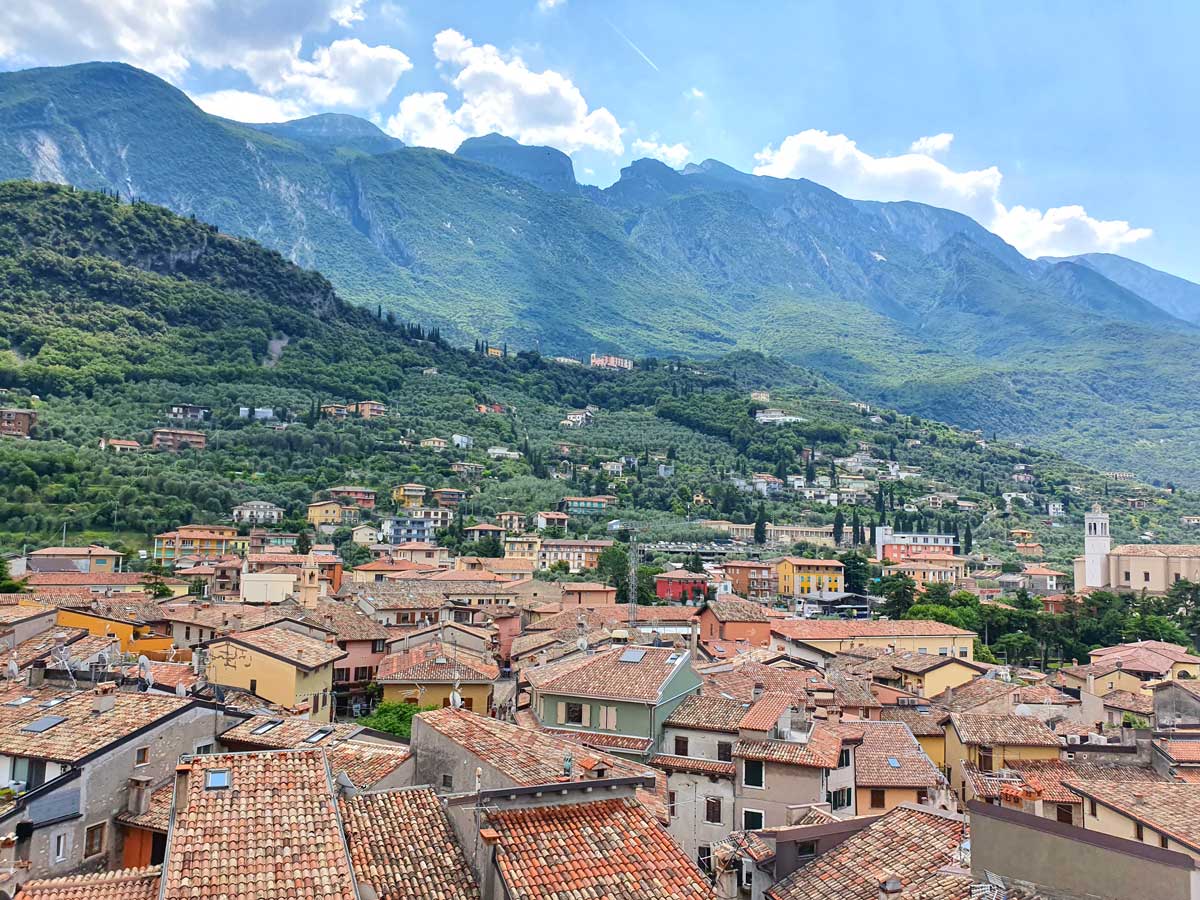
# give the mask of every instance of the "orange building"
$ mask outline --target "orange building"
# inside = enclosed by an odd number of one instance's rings
[[[743,560],[728,560],[723,563],[723,568],[734,593],[742,597],[765,600],[773,598],[777,591],[775,564],[769,561]]]
[[[738,598],[711,600],[699,614],[700,626],[700,639],[707,643],[715,641],[738,642],[744,641],[753,646],[768,646],[771,638],[770,626],[771,620],[766,611],[759,603]]]

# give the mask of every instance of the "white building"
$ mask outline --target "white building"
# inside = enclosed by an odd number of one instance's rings
[[[285,511],[280,507],[270,502],[254,500],[241,503],[232,510],[232,519],[235,524],[267,525],[281,523]]]

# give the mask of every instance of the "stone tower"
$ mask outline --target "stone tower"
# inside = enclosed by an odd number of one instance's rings
[[[310,552],[306,557],[301,570],[299,593],[299,602],[302,607],[310,609],[316,608],[320,592],[319,567],[315,555]]]
[[[1085,573],[1085,586],[1091,588],[1101,588],[1107,586],[1108,578],[1108,569],[1107,558],[1112,545],[1109,527],[1109,515],[1102,511],[1100,504],[1096,503],[1084,518],[1085,536],[1084,547]]]

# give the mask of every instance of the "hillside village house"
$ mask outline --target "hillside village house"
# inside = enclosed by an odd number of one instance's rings
[[[385,656],[380,663],[376,678],[383,691],[383,701],[408,703],[422,707],[445,707],[456,704],[453,694],[457,694],[457,706],[485,715],[489,715],[493,707],[493,687],[500,674],[498,667],[483,656],[451,644],[432,640]]]
[[[337,486],[326,489],[326,493],[333,499],[341,500],[368,510],[374,509],[376,504],[376,494],[374,490],[358,486]]]
[[[141,451],[142,447],[141,443],[137,440],[102,437],[99,440],[98,446],[101,451],[110,450],[114,453],[118,454],[134,452],[135,453]]]
[[[234,507],[232,511],[232,520],[236,523],[240,524],[244,523],[254,525],[271,525],[281,523],[285,511],[280,507],[267,501],[254,500],[245,502]]]
[[[184,429],[168,428],[154,428],[151,432],[151,449],[175,452],[185,449],[205,450],[207,446],[207,438],[204,432]]]
[[[37,417],[36,411],[30,409],[8,408],[0,408],[0,435],[16,437],[28,438],[36,425]]]
[[[172,531],[155,535],[152,558],[157,562],[165,566],[173,565],[177,559],[187,556],[220,556],[246,549],[248,539],[239,537],[236,528],[216,525],[183,525]]]
[[[448,447],[448,443],[445,439],[438,437],[430,437],[420,441],[419,446],[426,449],[431,449],[439,452],[444,450]]]
[[[616,498],[610,495],[599,495],[595,496],[569,496],[562,498],[559,504],[559,511],[572,515],[596,515],[604,512],[611,504],[615,503]]]
[[[658,742],[665,720],[685,697],[698,691],[701,682],[691,664],[691,654],[670,647],[620,646],[581,657],[576,657],[525,670],[530,687],[530,707],[541,726],[554,732],[567,732],[586,745],[636,759],[644,759]]]
[[[769,522],[766,525],[766,543],[770,545],[789,545],[804,542],[831,548],[835,546],[832,525],[815,525],[777,524]],[[696,524],[702,528],[724,534],[733,540],[746,543],[754,542],[754,523],[743,524],[735,523],[725,520],[702,520]]]
[[[524,532],[527,526],[528,518],[525,514],[514,511],[504,511],[496,514],[496,521],[507,533],[519,534]]]
[[[425,485],[414,483],[407,483],[393,488],[391,494],[392,500],[398,507],[411,509],[424,506],[425,496],[427,489]]]
[[[567,563],[571,573],[576,574],[585,570],[596,568],[600,554],[615,543],[610,540],[589,540],[543,539],[537,552],[537,568],[548,569],[556,563],[562,561]]]
[[[179,421],[187,421],[202,422],[211,418],[211,408],[189,403],[179,403],[171,406],[168,412],[168,418]]]
[[[951,784],[958,790],[960,800],[965,803],[976,797],[979,774],[985,775],[1008,767],[1013,760],[1057,760],[1062,742],[1057,735],[1038,719],[1029,716],[952,713],[945,727],[945,759]]]
[[[613,355],[598,355],[593,352],[590,356],[590,366],[594,368],[602,368],[627,371],[633,369],[634,365],[633,361],[629,359]]]
[[[733,597],[718,599],[708,602],[699,612],[699,638],[707,644],[720,641],[733,643],[744,642],[752,647],[767,647],[771,639],[770,620],[761,604]]]
[[[565,528],[570,518],[568,514],[564,512],[552,511],[540,511],[534,514],[534,523],[535,527],[538,531],[542,531],[552,528]]]
[[[454,510],[466,499],[466,491],[457,488],[443,487],[433,490],[431,493],[435,505],[440,508]]]
[[[844,564],[837,560],[809,559],[788,556],[777,560],[775,566],[778,593],[783,596],[792,597],[801,597],[812,593],[831,592],[840,592],[843,587]]]
[[[347,652],[338,647],[331,636],[328,641],[319,640],[278,625],[219,636],[204,645],[207,667],[207,680],[212,684],[240,688],[291,711],[307,714],[313,721],[328,722],[332,719],[334,700],[334,663],[347,657]]]
[[[80,572],[91,573],[105,573],[119,571],[124,554],[108,548],[93,544],[85,547],[49,547],[30,552],[27,557],[13,561],[10,565],[10,573],[16,577],[29,572],[40,571],[43,564],[68,564]]]
[[[539,534],[510,534],[505,535],[504,542],[504,555],[506,559],[527,560],[531,561],[536,567],[540,548],[543,539]]]
[[[919,558],[914,558],[905,562],[894,565],[885,565],[882,569],[884,576],[899,574],[906,576],[915,582],[918,589],[922,589],[929,585],[936,584],[948,584],[953,585],[957,579],[956,569],[925,561]]]
[[[880,560],[888,560],[894,562],[901,562],[930,555],[954,555],[958,543],[952,534],[897,533],[890,525],[876,527],[875,543],[876,557]]]
[[[361,514],[357,506],[344,505],[336,499],[313,502],[307,506],[306,519],[314,528],[323,529],[335,529],[339,527],[358,524]]]
[[[723,571],[730,584],[734,594],[754,600],[765,601],[771,600],[777,595],[777,583],[774,564],[768,561],[748,560],[726,560],[723,564]]]

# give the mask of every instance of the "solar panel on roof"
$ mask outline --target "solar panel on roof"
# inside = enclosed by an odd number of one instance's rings
[[[618,661],[624,662],[637,663],[643,659],[646,652],[644,648],[631,648],[624,651]]]
[[[65,721],[65,717],[53,715],[49,715],[40,718],[22,727],[22,731],[34,733],[42,733]]]

